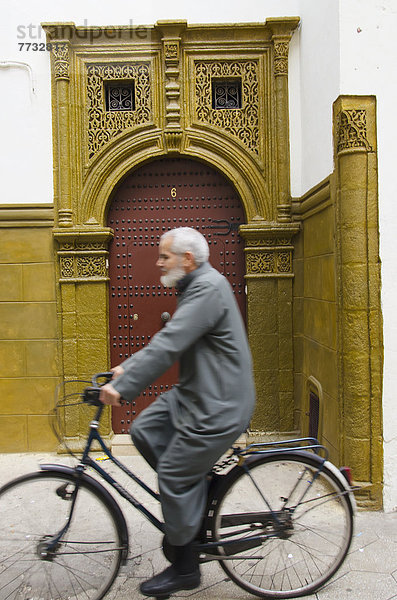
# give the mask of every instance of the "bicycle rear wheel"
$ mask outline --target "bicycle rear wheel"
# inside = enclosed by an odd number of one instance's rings
[[[311,594],[328,581],[342,564],[351,543],[353,524],[353,509],[345,486],[321,459],[308,453],[299,452],[280,455],[270,455],[247,461],[249,468],[249,474],[241,467],[237,467],[227,475],[217,498],[213,499],[210,514],[212,540],[226,542],[217,551],[226,557],[220,563],[223,569],[235,583],[252,594],[265,598],[290,598]],[[275,523],[271,510],[278,519]]]
[[[53,547],[47,545],[67,526],[76,489],[76,478],[72,475],[50,472],[38,472],[20,478],[4,486],[0,491],[0,598],[11,600],[100,600],[109,589],[118,572],[122,555],[122,545],[118,522],[113,508],[93,485],[83,481],[79,482],[73,513],[69,525]]]

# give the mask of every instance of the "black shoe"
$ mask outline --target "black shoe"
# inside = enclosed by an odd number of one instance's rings
[[[155,597],[170,594],[182,590],[190,590],[199,587],[201,578],[199,567],[191,573],[185,574],[178,573],[175,568],[171,565],[162,572],[149,580],[141,584],[140,591],[145,595]]]

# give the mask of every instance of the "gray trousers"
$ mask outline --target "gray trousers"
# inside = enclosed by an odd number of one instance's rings
[[[199,531],[205,508],[207,491],[206,475],[220,456],[230,447],[242,431],[230,428],[225,431],[215,430],[208,432],[194,426],[190,418],[186,424],[181,417],[176,424],[172,408],[172,390],[158,398],[135,419],[130,431],[134,444],[150,465],[157,471],[162,510],[164,518],[166,536],[172,545],[184,545],[193,540]]]

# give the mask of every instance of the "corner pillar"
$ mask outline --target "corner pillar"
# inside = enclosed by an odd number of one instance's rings
[[[342,96],[333,104],[336,205],[338,312],[340,421],[341,425],[341,456],[344,463],[352,467],[354,479],[365,487],[359,494],[360,503],[372,509],[382,508],[382,414],[381,410],[382,394],[382,369],[383,359],[380,288],[377,173],[376,122],[376,102],[374,97]]]

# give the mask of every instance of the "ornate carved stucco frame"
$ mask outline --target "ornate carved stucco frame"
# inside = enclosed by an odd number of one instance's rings
[[[187,156],[210,164],[231,180],[240,196],[247,219],[240,232],[246,240],[249,336],[254,357],[259,406],[254,421],[255,428],[287,431],[293,427],[292,303],[292,238],[300,227],[291,218],[288,111],[288,48],[291,37],[299,22],[299,18],[280,18],[257,24],[194,26],[182,21],[162,21],[145,28],[123,27],[77,27],[72,23],[43,24],[51,52],[54,161],[54,199],[56,218],[54,236],[58,258],[59,319],[63,350],[63,365],[65,378],[84,377],[108,366],[107,246],[113,232],[105,226],[107,210],[114,189],[124,176],[143,162],[168,155]],[[239,78],[243,92],[243,106],[237,111],[215,112],[211,105],[211,80],[215,78]],[[132,113],[114,115],[106,112],[103,97],[106,81],[131,81],[135,83],[136,105]],[[79,423],[70,426],[71,436],[79,434]],[[269,352],[263,353],[263,343],[268,343]]]

